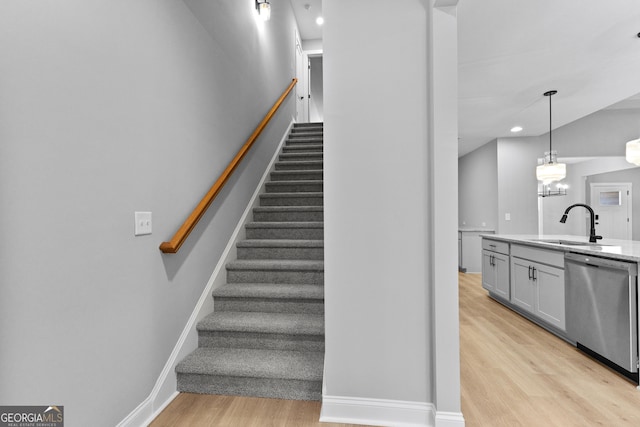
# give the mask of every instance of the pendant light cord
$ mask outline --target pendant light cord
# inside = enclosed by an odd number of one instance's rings
[[[549,130],[550,128],[549,135],[549,164],[553,164],[552,147],[552,106],[551,97],[558,92],[556,90],[552,90],[547,92],[546,92],[542,95],[550,97],[549,98]]]

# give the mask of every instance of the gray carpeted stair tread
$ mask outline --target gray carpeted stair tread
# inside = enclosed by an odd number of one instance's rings
[[[292,299],[297,298],[305,300],[324,300],[324,285],[286,284],[243,283],[236,283],[222,286],[213,291],[213,297],[236,298],[251,298],[278,299]]]
[[[263,222],[250,222],[246,224],[246,228],[262,228],[277,229],[277,228],[284,229],[290,229],[313,228],[324,228],[324,222],[315,221],[297,222],[286,222],[266,221]]]
[[[245,312],[235,312],[223,311],[221,312],[215,312],[207,316],[198,323],[197,328],[198,332],[212,331],[261,333],[266,334],[311,335],[324,335],[324,315],[318,314]]]
[[[232,348],[198,348],[179,363],[176,367],[177,374],[195,374],[240,377],[263,378],[270,378],[311,381],[322,381],[324,352],[269,350]]]
[[[324,240],[307,240],[285,239],[247,239],[237,243],[237,248],[324,248]]]
[[[323,212],[323,206],[262,206],[254,208],[254,212],[261,212],[259,213],[266,212]]]
[[[306,192],[302,193],[294,192],[283,192],[279,193],[266,193],[260,194],[260,198],[268,199],[283,198],[285,197],[292,198],[319,197],[323,197],[323,192]]]
[[[240,270],[249,271],[253,270],[258,271],[290,271],[294,272],[305,271],[324,271],[324,261],[320,260],[236,260],[229,262],[226,266],[227,270]]]
[[[271,182],[283,181],[300,180],[306,181],[307,180],[313,181],[318,180],[323,181],[323,172],[320,168],[320,170],[305,170],[297,171],[293,170],[287,171],[275,171],[271,172]]]
[[[296,144],[288,145],[283,147],[283,153],[298,152],[307,152],[305,151],[319,152],[323,151],[323,145],[319,144],[310,144],[306,145]]]
[[[290,160],[292,161],[279,161],[275,163],[275,170],[290,170],[288,171],[297,170],[315,170],[323,168],[323,160],[304,160],[296,161]]]
[[[270,194],[277,193],[300,193],[319,192],[323,191],[323,180],[299,180],[287,181],[281,180],[283,181],[273,181],[266,183],[265,187],[267,192]]]
[[[279,222],[288,221],[292,222],[309,221],[324,221],[323,206],[262,206],[254,208],[253,213],[254,221],[261,222]]]

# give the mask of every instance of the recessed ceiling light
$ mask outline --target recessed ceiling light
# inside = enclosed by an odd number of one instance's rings
[[[512,130],[509,130],[513,133],[517,133],[522,131],[524,129],[520,126],[516,126],[510,129]]]
[[[321,16],[316,19],[317,26],[318,25],[320,26],[323,25],[324,21],[323,17]]]

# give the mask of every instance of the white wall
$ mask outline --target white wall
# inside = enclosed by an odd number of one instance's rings
[[[0,3],[0,93],[0,284],[0,403],[5,404],[64,404],[67,426],[114,426],[148,396],[293,113],[293,103],[290,99],[177,255],[161,255],[157,246],[172,235],[292,79],[294,21],[289,1],[274,1],[272,20],[259,29],[253,19],[253,0],[215,2],[160,0],[62,0],[54,2],[25,0]],[[153,235],[133,237],[133,211],[153,211]]]
[[[397,2],[324,0],[323,5],[324,18],[325,158],[325,250],[326,349],[325,362],[327,395],[426,402],[431,401],[429,372],[431,344],[428,340],[427,272],[425,268],[427,245],[426,223],[427,211],[427,59],[426,11],[420,3],[409,0]]]
[[[432,53],[430,16],[427,3],[404,0],[397,2],[324,0],[323,5],[324,18],[325,170],[325,315],[326,322],[325,391],[323,414],[331,398],[351,399],[351,408],[360,404],[385,401],[412,403],[423,409],[433,403],[439,391],[444,391],[438,404],[446,411],[459,412],[457,291],[435,295],[437,286],[456,291],[456,219],[457,195],[449,193],[440,206],[432,190],[434,175],[457,186],[456,153],[456,57],[455,24],[450,35],[452,46],[437,53],[452,59],[436,72],[434,63],[443,59]],[[452,244],[441,248],[442,264],[435,254],[433,228]],[[440,316],[434,326],[433,297],[444,300],[439,309],[453,317]],[[430,93],[430,85],[441,79],[449,82],[436,93]],[[433,265],[443,266],[451,274],[435,275]],[[447,362],[435,368],[434,358],[447,358]],[[436,337],[443,338],[440,354],[435,347]],[[431,110],[430,103],[439,103],[440,110]],[[435,171],[434,165],[439,159],[442,170]],[[435,388],[435,376],[439,372],[441,381]],[[447,218],[435,220],[436,211]],[[438,129],[433,123],[444,123]],[[398,419],[387,422],[397,425]]]

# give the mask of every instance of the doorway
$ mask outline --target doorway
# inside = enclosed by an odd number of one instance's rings
[[[606,238],[628,240],[632,239],[632,183],[590,183],[590,203],[596,214],[596,222],[598,234]]]
[[[304,123],[309,122],[308,102],[304,102],[308,99],[307,89],[308,83],[306,68],[306,55],[304,54],[299,34],[296,31],[295,36],[295,52],[296,74],[298,81],[295,88],[296,104],[296,121],[299,123]]]
[[[308,102],[309,118],[309,122],[323,122],[323,58],[321,54],[319,55],[309,55],[309,64],[308,68],[309,72],[309,78],[308,76],[309,86]]]

